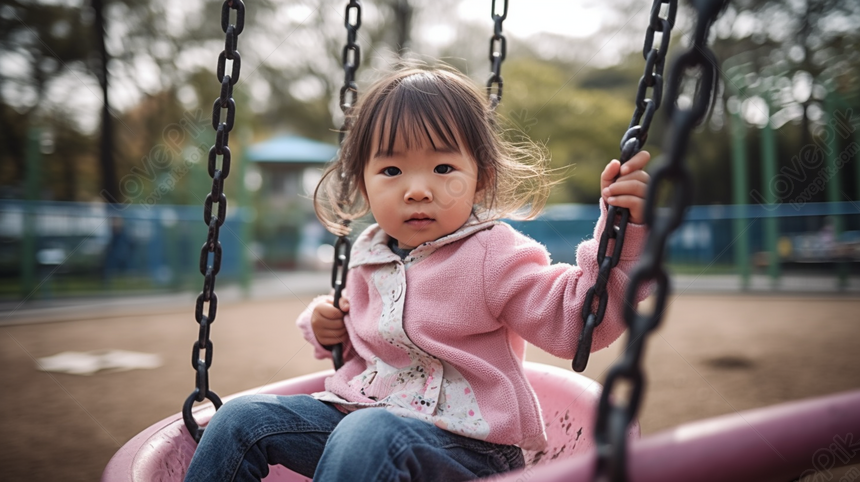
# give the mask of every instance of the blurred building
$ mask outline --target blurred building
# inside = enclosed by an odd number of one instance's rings
[[[320,245],[331,242],[332,236],[327,234],[314,215],[312,200],[314,190],[327,163],[334,159],[338,150],[338,146],[292,135],[284,135],[249,146],[244,158],[249,162],[249,178],[258,188],[257,205],[258,213],[254,228],[255,247],[257,264],[263,264],[269,268],[309,268],[318,266],[317,251]]]

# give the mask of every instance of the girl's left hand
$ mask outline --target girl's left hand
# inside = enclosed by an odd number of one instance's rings
[[[644,220],[644,207],[646,194],[650,177],[643,169],[650,159],[650,154],[646,151],[640,151],[622,166],[618,160],[613,159],[606,167],[601,175],[601,192],[604,202],[608,205],[613,205],[617,207],[624,207],[630,209],[630,223],[641,224]]]

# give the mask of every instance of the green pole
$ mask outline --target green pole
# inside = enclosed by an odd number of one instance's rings
[[[25,299],[31,296],[36,286],[36,243],[35,228],[36,204],[39,198],[41,155],[40,143],[41,137],[41,130],[37,128],[29,128],[25,153],[25,206],[23,224],[22,249],[20,260],[21,272],[21,298]]]
[[[856,160],[854,165],[855,169],[855,200],[860,201],[860,149],[857,150]],[[854,132],[855,136],[854,139],[855,145],[860,146],[860,129],[855,129]]]
[[[239,264],[240,286],[243,297],[247,299],[250,295],[251,281],[252,272],[250,263],[251,219],[252,206],[250,200],[250,194],[245,184],[247,151],[248,146],[250,146],[252,137],[250,131],[246,129],[242,131],[240,137],[242,152],[238,164],[238,181],[237,179],[238,204],[243,210],[244,214],[240,221],[240,231]]]
[[[775,183],[773,181],[776,175],[776,143],[768,112],[768,120],[761,132],[762,184],[766,204],[773,209],[778,201],[774,188]],[[765,219],[765,248],[768,254],[768,273],[771,279],[772,286],[776,287],[779,281],[780,267],[779,253],[777,251],[778,228],[777,224],[778,218],[768,215]],[[770,112],[770,105],[768,101],[768,109]],[[772,214],[772,209],[767,210]]]
[[[165,242],[165,257],[170,270],[171,277],[168,285],[177,292],[183,288],[184,280],[190,277],[186,272],[182,260],[182,255],[178,246],[180,242],[180,236],[183,220],[180,216],[179,220],[170,221],[162,224]],[[171,209],[168,207],[163,207],[160,209]]]
[[[748,203],[747,196],[749,192],[748,183],[746,151],[746,131],[739,112],[731,114],[732,140],[732,165],[733,187],[733,203],[737,206],[742,206]],[[735,248],[735,262],[741,277],[741,289],[748,290],[751,272],[749,250],[749,235],[745,225],[746,218],[738,217],[733,218],[733,228],[736,241]]]
[[[838,164],[839,150],[839,142],[837,138],[839,134],[836,129],[836,120],[834,114],[836,110],[837,99],[837,95],[834,91],[830,91],[825,99],[825,106],[828,122],[828,146],[826,159],[828,171],[831,175],[827,183],[827,201],[831,203],[840,201],[841,183],[841,170]],[[838,285],[841,290],[847,288],[847,265],[844,263],[839,263],[837,267]],[[837,215],[833,215],[834,223],[834,239],[838,240],[843,230],[843,220],[841,216]]]

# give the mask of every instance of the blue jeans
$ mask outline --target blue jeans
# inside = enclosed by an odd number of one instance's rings
[[[485,442],[448,432],[421,420],[399,417],[382,408],[363,408],[345,415],[332,405],[305,395],[282,396],[272,395],[251,395],[232,400],[217,411],[207,427],[189,467],[185,481],[257,481],[268,475],[268,466],[279,464],[316,481],[457,481],[475,479],[524,467],[524,459],[520,447]]]

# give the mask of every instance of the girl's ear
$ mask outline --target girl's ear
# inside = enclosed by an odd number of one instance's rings
[[[484,189],[481,182],[479,181],[476,185],[475,196],[474,194],[473,204],[480,204],[480,203],[484,196]]]
[[[475,204],[479,204],[485,200],[487,186],[491,184],[486,173],[479,173],[479,174],[476,186],[475,196],[473,202]]]
[[[361,177],[360,175],[358,182],[359,186],[359,191],[363,198],[365,202],[365,203],[369,204],[369,199],[367,194],[366,187],[364,180],[364,174],[362,171]]]

